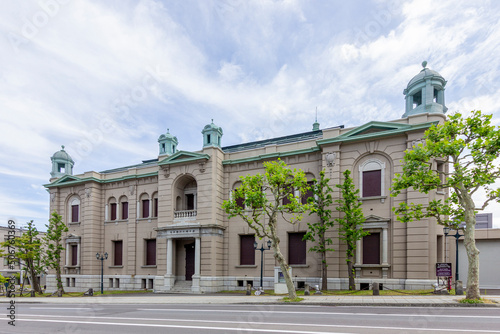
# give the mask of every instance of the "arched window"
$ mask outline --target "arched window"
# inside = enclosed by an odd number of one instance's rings
[[[158,217],[158,194],[156,191],[152,196],[152,213],[151,217]]]
[[[140,197],[139,206],[138,211],[139,209],[139,217],[142,218],[149,218],[150,216],[150,199],[148,194],[147,193],[143,193]]]
[[[120,219],[125,220],[129,219],[128,218],[129,212],[129,206],[128,199],[126,196],[122,196],[119,200],[120,210],[119,208],[120,215]]]
[[[116,199],[113,197],[111,197],[108,201],[108,209],[107,220],[108,220],[112,221],[117,220],[118,214],[117,216],[117,211],[118,209]]]
[[[74,195],[69,199],[68,204],[68,221],[71,223],[79,223],[81,215],[80,214],[80,200],[78,196]]]
[[[377,159],[369,159],[359,166],[359,179],[361,196],[364,198],[369,197],[378,197],[385,196],[385,189],[384,185],[385,173],[385,163]]]

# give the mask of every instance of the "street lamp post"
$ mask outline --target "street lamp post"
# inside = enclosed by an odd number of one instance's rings
[[[106,252],[103,254],[96,253],[96,258],[99,260],[101,260],[101,295],[103,295],[103,261],[108,258],[108,253]]]
[[[455,234],[448,235],[450,230],[450,228],[448,227],[444,227],[443,230],[445,237],[451,236],[449,237],[455,237],[456,241],[456,263],[455,267],[456,271],[455,278],[456,276],[455,282],[459,280],[459,263],[458,246],[458,242],[460,237],[465,236],[461,234],[460,234],[458,229],[457,229]]]
[[[260,283],[261,291],[263,288],[263,253],[265,250],[269,250],[271,248],[271,244],[272,244],[271,240],[268,240],[267,243],[267,248],[268,249],[264,248],[264,244],[262,243],[260,248],[256,248],[258,247],[258,244],[255,240],[254,245],[254,249],[256,250],[260,250],[261,252],[261,268],[260,279]]]

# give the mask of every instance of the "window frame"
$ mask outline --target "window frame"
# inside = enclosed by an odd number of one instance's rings
[[[362,200],[363,199],[378,198],[382,198],[382,203],[385,196],[386,198],[385,192],[386,194],[385,185],[385,171],[386,167],[385,163],[378,159],[373,158],[365,161],[359,167],[359,188]],[[380,169],[380,195],[365,196],[364,181],[363,183],[364,177],[364,172],[376,171]]]
[[[255,234],[240,234],[239,237],[239,243],[240,241],[239,249],[240,253],[239,260],[239,266],[255,266],[255,250],[254,246],[255,240]]]
[[[303,239],[306,233],[307,232],[288,232],[288,264],[292,266],[296,266],[307,265],[307,241]],[[301,243],[292,245],[292,240],[291,236]],[[297,245],[301,247],[301,249],[298,249]],[[297,254],[300,252],[302,254]]]

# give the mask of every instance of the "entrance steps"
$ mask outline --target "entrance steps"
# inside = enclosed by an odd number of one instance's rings
[[[192,289],[191,291],[192,285],[192,281],[176,281],[173,288],[168,292],[171,293],[184,293],[188,294],[192,293]]]

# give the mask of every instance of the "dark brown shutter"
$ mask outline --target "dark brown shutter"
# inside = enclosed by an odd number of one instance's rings
[[[121,266],[123,262],[122,261],[123,245],[123,241],[114,241],[114,265],[117,266]]]
[[[142,218],[148,218],[149,216],[149,200],[143,200],[142,203]]]
[[[237,198],[236,199],[236,205],[241,208],[243,209],[245,208],[244,199],[245,198],[239,197]]]
[[[146,240],[146,265],[156,265],[156,239],[149,239],[151,240]]]
[[[374,170],[372,171],[367,171],[363,172],[363,192],[362,196],[365,197],[377,196],[381,196],[381,170]]]
[[[309,188],[306,193],[302,196],[301,200],[302,204],[307,204],[308,198],[312,197],[314,196],[313,192],[313,188],[314,182],[312,181],[308,181],[307,184]]]
[[[380,233],[371,233],[371,234],[363,237],[363,264],[380,264]]]
[[[71,257],[72,255],[71,261],[71,265],[73,266],[77,266],[78,264],[78,245],[71,245]]]
[[[155,198],[154,201],[154,217],[158,217],[158,198]]]
[[[305,234],[304,231],[300,233],[289,233],[289,245],[288,249],[289,259],[289,264],[297,265],[306,264],[306,241],[302,240]]]
[[[115,203],[111,203],[110,206],[110,220],[116,220],[117,218],[117,204]]]
[[[79,205],[72,205],[72,222],[79,222]]]
[[[288,199],[289,194],[295,195],[294,194],[294,188],[289,186],[288,191],[286,191],[286,197],[283,198],[282,203],[284,205],[290,204],[291,202],[289,198]]]
[[[128,202],[122,202],[122,219],[128,219]]]
[[[255,263],[255,251],[254,246],[255,236],[253,235],[240,235],[240,265],[254,265]]]

